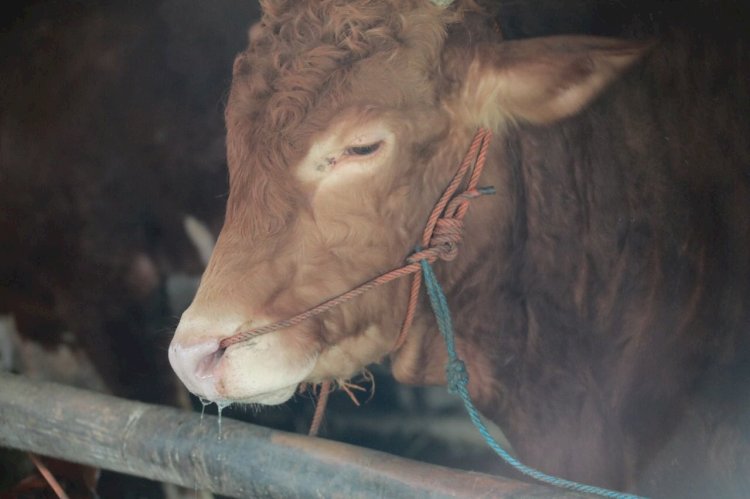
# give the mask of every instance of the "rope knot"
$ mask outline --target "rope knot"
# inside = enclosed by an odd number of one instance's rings
[[[439,259],[446,261],[454,260],[458,254],[458,244],[461,239],[460,235],[456,236],[452,235],[436,236],[431,239],[427,248],[423,249],[418,249],[406,259],[408,263],[414,263],[425,260],[431,263]]]
[[[495,193],[494,187],[478,187],[480,188],[469,189],[455,196],[447,205],[442,215],[435,220],[427,247],[423,249],[419,249],[406,260],[411,264],[425,259],[431,263],[438,259],[449,261],[455,259],[458,254],[458,248],[463,238],[463,232],[464,228],[463,217],[471,200],[481,196]]]
[[[463,361],[457,358],[456,358],[448,362],[446,369],[446,375],[448,391],[452,394],[459,394],[468,387],[469,376]]]
[[[458,251],[458,246],[462,239],[464,225],[462,219],[445,217],[437,220],[435,228],[429,244],[429,249],[433,250],[436,257],[445,261],[450,261],[456,258]]]

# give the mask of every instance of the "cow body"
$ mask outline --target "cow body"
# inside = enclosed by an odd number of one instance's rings
[[[170,362],[191,391],[209,399],[272,404],[287,401],[299,383],[347,378],[389,355],[394,376],[405,383],[444,384],[446,351],[425,300],[402,347],[394,347],[407,299],[407,282],[393,283],[308,322],[222,349],[221,339],[295,314],[402,263],[417,242],[427,215],[455,170],[478,125],[496,131],[481,183],[495,186],[496,196],[475,201],[466,217],[465,240],[455,261],[435,265],[454,314],[458,354],[467,362],[472,396],[484,414],[503,427],[521,458],[545,471],[600,485],[669,494],[697,470],[679,462],[665,479],[662,453],[675,441],[701,442],[695,452],[710,456],[713,438],[694,429],[729,425],[738,450],[748,443],[737,415],[746,410],[739,386],[748,379],[750,193],[747,107],[748,62],[740,44],[718,45],[668,35],[656,45],[596,38],[570,37],[504,42],[472,5],[441,10],[422,2],[336,6],[305,7],[267,2],[263,21],[251,31],[251,47],[236,59],[232,92],[226,113],[231,190],[225,224],[195,300],[183,316],[170,349]],[[733,488],[747,469],[747,461],[734,465]],[[711,479],[697,478],[692,483],[713,488]]]
[[[729,413],[748,415],[747,397],[739,393],[748,382],[748,249],[750,231],[747,141],[736,135],[738,123],[748,127],[734,116],[739,86],[750,76],[746,62],[743,73],[722,72],[716,48],[676,41],[659,46],[644,62],[587,111],[554,127],[522,127],[505,138],[502,164],[513,165],[513,214],[505,239],[513,241],[499,260],[508,266],[491,293],[471,297],[454,288],[453,310],[472,310],[475,301],[495,300],[478,306],[487,313],[457,313],[457,331],[475,331],[482,350],[495,353],[493,378],[503,380],[508,399],[484,410],[496,414],[520,454],[547,469],[560,470],[559,463],[565,462],[563,474],[592,480],[609,475],[609,483],[621,483],[620,470],[631,468],[633,481],[652,456],[674,437],[688,410],[713,391],[719,390],[706,414],[729,409]],[[687,80],[697,87],[707,74],[723,82],[720,87],[694,94],[673,91]],[[670,67],[665,63],[676,56],[686,61],[709,61],[709,67]],[[738,448],[713,451],[720,455],[747,448],[748,434],[739,433]],[[683,492],[711,495],[710,489],[685,488]],[[703,431],[724,417],[702,419]],[[481,263],[474,278],[479,281],[489,270]],[[709,437],[692,427],[690,440]],[[719,389],[714,377],[723,376]],[[660,497],[670,490],[657,489]]]

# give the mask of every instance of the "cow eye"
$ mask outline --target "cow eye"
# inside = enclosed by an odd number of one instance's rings
[[[371,155],[378,151],[382,145],[382,141],[380,141],[375,143],[361,146],[352,146],[346,149],[345,154],[348,156],[357,156],[362,157]]]

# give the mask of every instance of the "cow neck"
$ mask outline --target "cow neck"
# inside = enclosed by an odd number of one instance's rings
[[[494,193],[494,188],[477,186],[485,164],[492,133],[489,129],[479,128],[476,133],[468,150],[452,179],[435,205],[427,221],[419,244],[403,266],[396,268],[290,318],[266,325],[239,332],[221,340],[219,348],[223,349],[259,336],[294,326],[355,298],[376,287],[408,275],[413,275],[405,317],[391,352],[398,350],[404,343],[415,316],[423,274],[421,261],[426,261],[431,264],[439,259],[447,261],[453,260],[458,255],[458,246],[463,237],[463,219],[472,200],[483,195]],[[313,421],[309,434],[316,435],[325,409],[328,394],[331,389],[331,381],[323,381]],[[466,186],[459,191],[462,185]]]

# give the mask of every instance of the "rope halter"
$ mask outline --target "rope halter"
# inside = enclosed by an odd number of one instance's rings
[[[433,264],[437,259],[449,261],[457,257],[459,244],[462,240],[464,227],[463,220],[471,201],[481,196],[494,193],[494,187],[476,187],[484,167],[491,136],[490,130],[479,128],[475,134],[470,147],[452,179],[435,205],[427,221],[419,246],[406,260],[406,264],[378,276],[344,293],[334,297],[288,319],[242,331],[221,340],[219,348],[224,349],[259,336],[294,326],[355,298],[376,287],[413,273],[408,305],[404,320],[391,352],[397,351],[403,345],[415,316],[422,279],[422,260]],[[316,435],[331,383],[327,381],[322,384],[320,397],[310,435]],[[457,192],[464,182],[466,186],[462,191]]]
[[[412,289],[416,286],[417,294],[421,277],[420,260],[425,259],[432,263],[439,259],[449,261],[456,257],[463,234],[463,220],[470,202],[477,197],[495,192],[493,187],[477,188],[478,179],[484,167],[491,134],[489,130],[479,129],[476,133],[469,149],[456,173],[433,209],[425,227],[420,244],[415,252],[408,257],[406,264],[380,275],[344,293],[334,297],[290,318],[236,333],[221,340],[220,345],[221,350],[253,338],[293,326],[338,306],[376,287],[410,274],[415,274]],[[409,307],[398,338],[393,350],[397,350],[411,324],[416,306],[416,299],[410,297]],[[469,174],[467,188],[456,195],[457,190]]]

